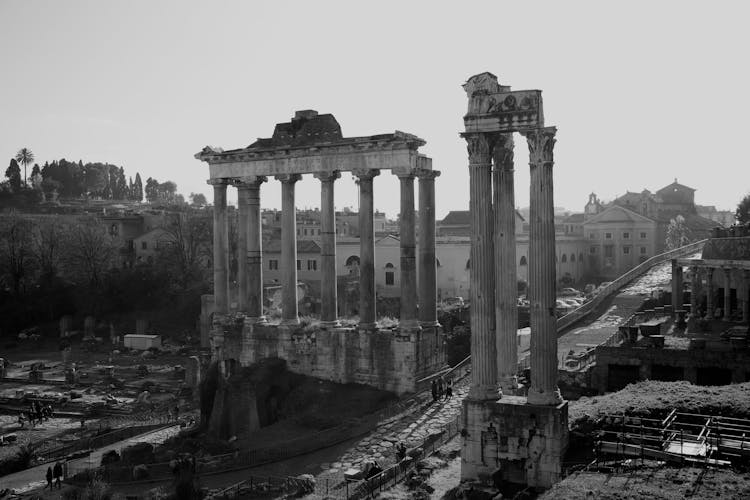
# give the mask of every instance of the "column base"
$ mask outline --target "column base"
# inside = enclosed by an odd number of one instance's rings
[[[289,319],[282,319],[281,323],[279,324],[282,326],[297,326],[301,323],[300,322],[299,318],[293,318]]]
[[[529,386],[527,397],[528,404],[542,406],[557,406],[564,402],[559,390],[556,386],[553,391],[544,392],[536,390]]]
[[[320,322],[320,326],[321,328],[330,329],[337,328],[341,326],[341,322],[338,320],[334,320],[330,321],[322,321]]]
[[[400,321],[399,325],[399,329],[406,331],[417,331],[421,329],[421,326],[418,320],[403,320],[405,321]]]
[[[518,388],[518,380],[517,376],[512,376],[510,377],[501,377],[499,383],[500,391],[505,395],[516,395]]]
[[[267,324],[267,320],[265,316],[254,317],[246,316],[244,320],[245,325],[263,324]]]
[[[477,386],[471,385],[468,395],[468,399],[475,401],[494,401],[498,400],[502,397],[502,393],[498,391],[498,387],[494,386]]]
[[[464,399],[464,431],[462,435],[461,468],[461,480],[481,483],[490,487],[494,481],[492,476],[499,476],[504,481],[544,489],[549,488],[562,478],[562,461],[568,446],[568,407],[567,402],[554,406],[539,406],[530,404],[525,397],[509,396],[498,402],[474,402]]]
[[[437,327],[441,327],[442,325],[436,320],[434,321],[420,321],[419,323],[422,328]]]
[[[375,322],[371,322],[367,323],[359,323],[357,326],[357,330],[370,332],[376,330],[377,326]]]

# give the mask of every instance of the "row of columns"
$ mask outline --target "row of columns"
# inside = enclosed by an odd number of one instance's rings
[[[515,258],[515,206],[513,180],[513,134],[493,133],[464,133],[469,157],[471,232],[470,272],[471,300],[470,318],[472,329],[472,383],[469,396],[474,399],[496,399],[506,391],[514,391],[517,387],[515,375],[517,368],[517,282]],[[557,340],[555,306],[555,252],[553,174],[553,151],[556,128],[546,127],[525,132],[530,154],[531,183],[530,194],[529,292],[531,315],[531,383],[527,393],[529,404],[555,405],[562,401],[557,385]]]
[[[401,201],[400,234],[401,250],[401,325],[405,330],[437,325],[437,304],[435,238],[435,201],[434,180],[440,173],[432,169],[394,170],[400,181]],[[213,242],[214,300],[217,313],[228,313],[230,290],[228,277],[229,255],[227,213],[227,185],[234,185],[238,190],[239,218],[238,251],[240,255],[238,269],[239,307],[251,322],[263,322],[262,223],[260,205],[260,185],[268,180],[265,176],[252,176],[236,179],[211,179],[207,182],[214,187],[214,227]],[[374,200],[373,179],[381,172],[376,169],[353,170],[359,187],[360,277],[360,329],[374,329],[376,320],[375,256],[374,251]],[[334,200],[334,181],[340,177],[338,170],[313,174],[321,183],[321,321],[325,327],[339,326],[337,311],[336,232]],[[302,177],[298,174],[275,175],[282,186],[282,239],[280,264],[282,284],[282,324],[290,325],[299,324],[297,301],[297,247],[295,185]],[[420,274],[417,273],[414,180],[416,176],[419,180],[419,256]]]
[[[722,268],[691,266],[691,312],[695,315],[699,307],[699,292],[701,288],[701,274],[705,272],[706,284],[705,294],[706,298],[706,314],[709,318],[713,318],[715,308],[714,299],[715,288],[714,283],[715,270],[720,269],[723,273],[724,288],[723,307],[723,320],[728,322],[731,318],[731,310],[732,268]],[[737,295],[742,314],[742,321],[746,322],[750,321],[750,270],[742,270],[741,286],[735,286],[737,290],[745,290]],[[675,259],[673,263],[672,276],[672,299],[675,310],[682,308],[682,268]]]

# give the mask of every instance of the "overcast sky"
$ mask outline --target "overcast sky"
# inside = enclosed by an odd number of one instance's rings
[[[192,158],[206,144],[230,149],[248,145],[259,137],[269,137],[276,123],[290,120],[295,110],[308,109],[335,114],[346,137],[400,131],[416,134],[428,142],[422,150],[442,173],[436,184],[439,217],[454,209],[468,209],[468,175],[465,143],[460,137],[467,100],[461,86],[470,75],[489,70],[514,89],[542,89],[546,124],[558,126],[555,154],[555,204],[580,212],[592,190],[607,201],[624,192],[658,189],[675,180],[697,189],[695,202],[732,210],[750,187],[748,115],[750,111],[748,2],[682,2],[593,2],[281,1],[203,2],[173,1],[60,1],[0,0],[0,156],[3,168],[20,147],[31,147],[39,163],[59,159],[108,162],[124,166],[127,174],[176,181],[180,193],[204,192],[211,201],[207,165]],[[385,171],[375,181],[375,206],[393,216],[398,212],[397,180]],[[516,205],[528,206],[528,157],[525,139],[516,137]],[[320,201],[319,181],[307,178],[297,186],[298,207],[317,207]],[[336,207],[357,206],[356,186],[347,175],[337,184]],[[271,180],[262,190],[262,206],[280,208],[280,183]]]

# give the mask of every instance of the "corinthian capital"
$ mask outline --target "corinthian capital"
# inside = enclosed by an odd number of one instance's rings
[[[318,179],[322,182],[332,182],[340,178],[341,175],[339,171],[324,171],[313,173],[314,177]]]
[[[500,134],[500,135],[493,149],[493,158],[496,169],[509,170],[513,170],[514,166],[514,143],[512,134]]]
[[[352,174],[357,177],[361,181],[370,181],[376,176],[380,175],[380,170],[376,169],[359,168],[352,170]]]
[[[432,180],[440,176],[441,172],[437,170],[425,169],[415,169],[415,174],[419,179]]]
[[[259,188],[261,184],[267,181],[267,177],[260,175],[251,175],[253,176],[248,176],[236,178],[232,181],[233,185],[239,189]]]
[[[470,165],[487,165],[491,163],[491,158],[490,153],[497,138],[497,134],[477,133],[467,133],[463,135],[467,142],[467,149]]]
[[[300,174],[278,174],[280,175],[275,175],[275,179],[285,184],[288,183],[293,184],[302,179]]]
[[[545,128],[533,129],[525,133],[529,147],[530,159],[530,163],[551,163],[554,161],[553,156],[553,149],[556,141],[555,136],[557,130],[556,127],[543,127]]]

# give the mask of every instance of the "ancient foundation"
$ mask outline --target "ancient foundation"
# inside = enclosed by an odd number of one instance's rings
[[[213,360],[239,360],[240,366],[248,366],[262,359],[278,357],[287,361],[288,368],[293,372],[341,383],[360,383],[401,394],[415,392],[418,381],[444,367],[444,359],[442,329],[438,326],[426,326],[405,336],[399,329],[377,330],[368,331],[356,328],[321,328],[310,331],[309,327],[281,325],[271,325],[246,321],[242,314],[215,316],[211,335],[213,343]]]

